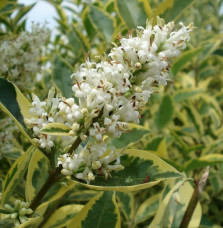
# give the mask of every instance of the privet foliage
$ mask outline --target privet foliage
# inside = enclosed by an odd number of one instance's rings
[[[24,6],[15,0],[0,1],[0,109],[0,199],[0,227],[110,227],[179,227],[194,189],[193,179],[198,179],[205,166],[210,166],[210,172],[206,186],[190,221],[189,227],[223,227],[221,212],[223,198],[222,111],[223,106],[222,73],[222,0],[187,1],[173,0],[158,1],[135,0],[71,1],[47,1],[58,11],[56,37],[50,37],[50,30],[44,25],[33,25],[33,31],[25,31],[26,15],[35,5]],[[156,16],[178,25],[181,21],[186,25],[193,22],[196,29],[190,34],[191,38],[181,55],[175,51],[182,47],[187,36],[176,40],[173,47],[168,46],[162,33],[169,32],[173,23],[164,28],[163,21]],[[138,44],[134,37],[143,40],[147,30],[140,28],[138,32],[134,31],[138,26],[149,29],[156,25],[156,36],[152,35],[148,43]],[[157,66],[150,63],[155,57],[150,53],[156,53]],[[150,81],[143,76],[149,72]],[[137,48],[137,53],[132,52],[132,47]],[[179,31],[182,26],[176,27],[174,31]],[[115,42],[116,46],[112,49],[111,42]],[[70,156],[74,149],[76,154]],[[151,23],[146,25],[147,18]],[[169,70],[170,77],[166,78]]]

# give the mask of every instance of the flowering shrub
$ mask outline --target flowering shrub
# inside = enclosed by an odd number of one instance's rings
[[[14,227],[112,227],[198,227],[209,219],[213,209],[206,209],[204,194],[217,197],[221,194],[221,181],[215,179],[214,174],[221,172],[222,161],[221,142],[217,135],[221,136],[222,96],[221,91],[213,98],[213,91],[203,87],[215,82],[205,78],[212,63],[208,58],[222,43],[217,39],[213,42],[204,41],[198,48],[195,37],[199,34],[200,28],[191,32],[194,28],[190,22],[195,20],[185,6],[192,7],[192,0],[184,4],[173,0],[171,8],[168,0],[162,2],[156,1],[150,4],[145,1],[113,1],[102,1],[70,3],[49,1],[58,12],[58,30],[54,38],[50,36],[50,30],[45,26],[34,24],[31,31],[21,31],[23,27],[22,17],[34,6],[24,6],[5,2],[0,5],[0,16],[5,19],[0,29],[3,35],[0,40],[0,53],[3,58],[0,64],[0,130],[0,199],[1,226]],[[66,9],[72,12],[71,19],[66,16]],[[193,10],[198,7],[193,1]],[[195,66],[192,61],[196,57]],[[151,5],[155,10],[152,14]],[[163,18],[170,22],[166,24]]]

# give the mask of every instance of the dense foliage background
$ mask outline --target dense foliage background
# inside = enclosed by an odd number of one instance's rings
[[[183,184],[180,179],[172,180],[166,180],[153,187],[135,191],[113,192],[99,192],[88,188],[65,179],[53,185],[36,211],[36,218],[29,219],[27,224],[19,227],[73,227],[77,224],[82,222],[82,227],[94,227],[101,215],[102,221],[98,227],[118,227],[121,217],[121,227],[174,227],[178,227],[191,196],[194,186],[193,179],[199,178],[205,167],[210,165],[210,172],[207,183],[203,191],[191,222],[191,227],[223,227],[222,211],[223,199],[223,91],[222,87],[223,83],[223,46],[222,39],[223,25],[222,16],[223,0],[189,0],[185,1],[175,0],[113,0],[91,1],[74,0],[54,1],[48,0],[55,8],[58,14],[56,35],[49,38],[50,31],[41,27],[33,42],[21,48],[33,52],[32,45],[38,48],[42,47],[37,54],[37,66],[29,71],[18,64],[21,74],[12,77],[3,71],[3,62],[10,57],[1,58],[6,55],[2,47],[0,47],[0,76],[5,78],[15,83],[29,101],[33,92],[43,99],[47,97],[49,88],[53,85],[66,97],[72,97],[70,76],[74,70],[74,65],[85,61],[86,56],[93,58],[108,52],[111,48],[111,42],[116,42],[120,32],[124,36],[132,29],[138,26],[145,26],[147,18],[156,20],[156,15],[164,18],[166,22],[174,20],[176,24],[181,21],[185,24],[192,22],[196,28],[191,34],[191,39],[183,53],[174,63],[170,71],[170,77],[173,82],[166,87],[158,88],[143,111],[140,126],[132,125],[133,132],[123,135],[120,139],[110,142],[118,148],[138,149],[152,152],[182,173],[185,177],[192,179]],[[0,179],[0,192],[3,192],[4,180],[10,182],[11,186],[2,202],[13,202],[17,199],[30,202],[43,184],[47,177],[50,166],[42,153],[28,157],[27,153],[30,143],[19,131],[13,121],[5,113],[0,112]],[[24,6],[15,0],[1,0],[0,5],[0,46],[2,46],[5,40],[15,41],[18,35],[26,29],[26,15],[35,5]],[[12,222],[1,217],[0,227],[13,227]],[[22,170],[13,180],[9,178],[15,170],[15,163]],[[30,36],[27,30],[25,36]]]

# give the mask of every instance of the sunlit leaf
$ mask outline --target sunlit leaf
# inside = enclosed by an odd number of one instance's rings
[[[60,136],[66,136],[70,135],[69,133],[71,129],[71,128],[66,125],[62,123],[50,123],[44,126],[44,127],[40,129],[40,132],[43,134],[53,135]]]
[[[103,176],[96,176],[95,180],[88,184],[72,177],[75,183],[79,183],[89,188],[97,190],[116,191],[132,191],[149,188],[157,184],[161,181],[174,178],[182,177],[182,175],[175,169],[155,155],[147,151],[136,150],[132,149],[128,149],[124,151],[125,155],[120,158],[121,164],[125,166],[124,170],[119,171],[111,173],[113,177],[105,180]]]

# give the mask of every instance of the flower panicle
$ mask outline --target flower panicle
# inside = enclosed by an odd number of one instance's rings
[[[33,127],[34,134],[39,142],[40,146],[50,151],[57,140],[67,141],[80,137],[81,140],[86,142],[84,147],[80,147],[72,154],[64,154],[59,157],[58,164],[63,166],[62,174],[67,175],[72,175],[89,183],[94,180],[97,175],[107,178],[111,176],[111,171],[117,171],[124,168],[121,164],[120,153],[113,150],[108,150],[108,138],[118,138],[124,133],[129,131],[129,123],[139,123],[140,116],[140,112],[147,102],[153,90],[154,84],[157,88],[160,84],[166,86],[169,80],[168,74],[172,61],[180,54],[180,50],[186,48],[186,43],[190,38],[189,33],[193,29],[192,25],[186,26],[180,23],[181,28],[177,31],[174,31],[174,22],[165,24],[164,20],[158,17],[156,26],[152,26],[152,21],[147,22],[146,28],[138,27],[135,37],[131,31],[128,38],[120,36],[119,39],[120,45],[114,44],[112,50],[108,55],[104,55],[99,63],[92,62],[87,58],[85,63],[76,66],[76,71],[72,74],[73,84],[72,89],[75,98],[64,98],[60,96],[55,96],[49,95],[47,102],[42,102],[34,96],[32,105],[31,112],[36,115],[33,119],[27,120],[28,124]],[[51,122],[56,122],[63,123],[71,128],[71,135],[67,138],[40,134],[40,128]],[[101,115],[94,123],[92,121]]]

